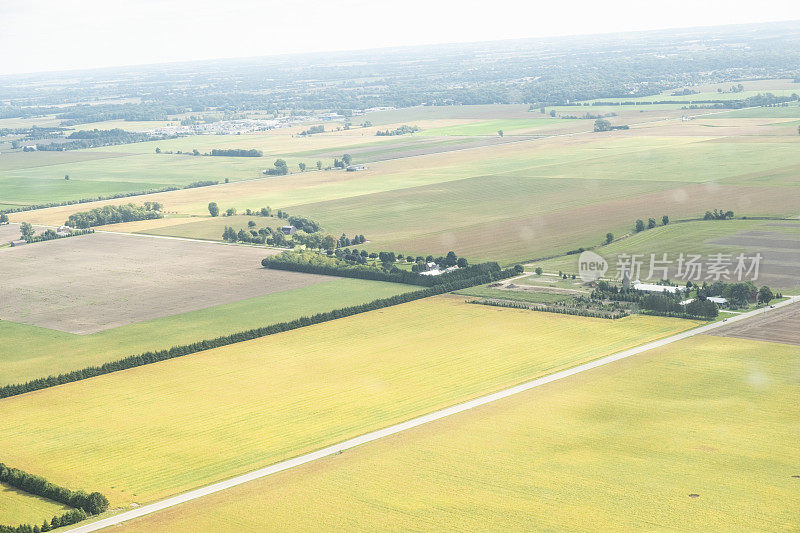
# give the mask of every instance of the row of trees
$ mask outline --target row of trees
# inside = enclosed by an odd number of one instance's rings
[[[75,228],[86,228],[108,224],[134,221],[164,218],[161,212],[161,204],[154,202],[148,202],[149,205],[138,206],[132,203],[115,206],[111,205],[95,208],[89,211],[75,213],[70,215],[65,224]]]
[[[11,468],[0,462],[0,482],[16,488],[32,495],[48,499],[74,508],[59,516],[54,516],[50,521],[46,520],[40,525],[21,524],[16,526],[0,525],[0,533],[37,533],[77,523],[85,519],[89,516],[100,514],[108,509],[109,503],[106,497],[98,492],[87,493],[81,490],[75,491],[53,484],[42,477],[25,472],[16,468]]]
[[[635,227],[634,229],[636,233],[642,232],[646,229],[652,229],[657,226],[656,219],[652,218],[649,218],[646,224],[642,219],[637,219],[635,223]],[[662,227],[668,225],[670,221],[669,217],[667,215],[663,215],[661,218]],[[606,243],[610,243],[613,239],[613,234],[608,233],[606,237]]]
[[[59,516],[53,516],[51,520],[45,520],[41,525],[21,524],[16,526],[0,525],[0,533],[38,533],[50,531],[57,528],[67,526],[78,523],[86,519],[89,515],[81,509],[72,509]]]
[[[629,125],[622,125],[616,126],[612,125],[610,121],[602,118],[595,119],[594,128],[594,132],[603,132],[615,130],[625,130],[629,129]]]
[[[107,363],[49,377],[36,379],[20,384],[7,385],[0,387],[0,399],[123,370],[187,355],[219,347],[241,342],[353,315],[400,304],[423,298],[487,283],[510,277],[516,273],[513,269],[502,270],[495,262],[471,267],[458,276],[444,275],[439,277],[438,284],[426,288],[331,311],[240,332],[229,335],[157,351],[151,351]]]
[[[465,267],[436,276],[425,276],[418,273],[400,269],[395,266],[391,266],[396,260],[396,255],[392,252],[384,252],[379,257],[382,267],[365,265],[358,262],[346,260],[342,257],[322,255],[317,253],[302,252],[285,252],[277,256],[269,257],[262,260],[262,265],[268,268],[326,275],[402,283],[425,286],[432,286],[470,278],[480,275],[493,275],[502,270],[496,262],[485,263],[469,266],[464,261]],[[514,274],[514,269],[508,269],[509,276]]]
[[[704,220],[725,220],[734,218],[734,212],[730,210],[724,211],[720,209],[715,209],[712,211],[706,211],[704,216]]]
[[[376,136],[395,136],[407,134],[412,134],[421,131],[418,125],[411,126],[407,125],[403,125],[393,130],[380,130],[376,132]]]
[[[244,157],[262,157],[264,153],[260,150],[256,149],[215,149],[217,148],[211,150],[210,155],[213,156]]]

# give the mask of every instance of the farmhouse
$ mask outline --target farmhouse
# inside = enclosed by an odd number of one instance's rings
[[[632,285],[635,290],[647,292],[665,293],[672,293],[683,292],[687,288],[683,287],[667,285],[647,284],[637,280]]]
[[[15,240],[11,241],[11,246],[14,247],[23,245],[27,244],[27,241],[25,240]]]
[[[346,167],[346,171],[351,172],[367,170],[365,165],[351,165]]]
[[[56,232],[59,236],[66,236],[70,234],[71,230],[70,226],[64,225],[60,226],[59,226]]]
[[[287,236],[292,235],[296,233],[297,229],[295,226],[291,225],[286,225],[288,226],[283,226],[280,228],[282,233]]]

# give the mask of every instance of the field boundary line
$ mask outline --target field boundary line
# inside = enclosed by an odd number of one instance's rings
[[[205,496],[343,452],[352,448],[472,409],[596,368],[718,328],[724,325],[756,316],[800,301],[800,296],[794,296],[773,306],[755,310],[721,321],[711,323],[588,362],[505,389],[439,410],[381,429],[377,430],[260,469],[200,488],[81,526],[68,530],[75,533],[88,533],[144,516]]]

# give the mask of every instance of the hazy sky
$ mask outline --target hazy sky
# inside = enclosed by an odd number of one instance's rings
[[[423,0],[221,0],[0,0],[0,74],[227,57],[246,57],[298,52],[376,48],[391,46],[549,36],[800,19],[800,1],[759,2],[732,0],[673,0],[662,2],[617,0],[523,1]]]

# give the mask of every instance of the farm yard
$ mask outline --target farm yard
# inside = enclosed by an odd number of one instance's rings
[[[549,315],[465,304],[461,298],[448,296],[422,300],[200,353],[1,400],[0,417],[11,424],[0,436],[5,461],[22,469],[33,470],[58,484],[90,486],[104,493],[116,507],[144,503],[237,474],[421,414],[690,328],[696,323],[687,320],[643,317],[609,320]]]
[[[798,462],[800,455],[794,444],[800,425],[793,411],[800,399],[796,385],[797,349],[780,344],[699,336],[446,418],[286,472],[278,473],[126,524],[121,531],[176,531],[258,529],[290,531],[404,529],[424,531],[459,530],[559,530],[675,529],[683,531],[735,530],[790,531],[796,523]]]

